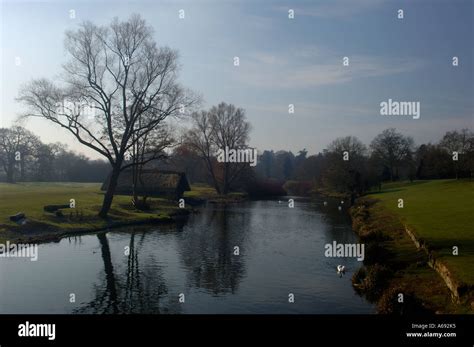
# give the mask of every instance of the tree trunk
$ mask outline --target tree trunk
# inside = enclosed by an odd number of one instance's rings
[[[14,183],[14,171],[13,167],[8,167],[8,169],[6,171],[6,181],[9,183]]]
[[[118,180],[120,173],[120,167],[119,165],[115,165],[112,171],[107,189],[107,190],[104,196],[103,203],[101,209],[99,213],[99,217],[104,218],[106,218],[111,206],[116,188],[118,181]]]
[[[22,159],[20,162],[20,181],[24,182],[25,180],[25,163],[23,159],[23,156]]]
[[[108,305],[112,305],[112,313],[116,314],[119,312],[117,304],[117,298],[116,281],[112,262],[110,249],[106,233],[101,233],[97,235],[101,246],[101,250],[105,273],[106,273],[106,289],[109,295],[109,300]],[[105,309],[103,313],[106,313],[107,309]]]
[[[223,188],[223,192],[221,192],[225,195],[227,195],[229,191],[229,163],[225,162],[227,163],[224,163],[224,177]]]
[[[206,158],[206,162],[208,167],[209,172],[210,172],[214,187],[216,191],[219,195],[221,194],[221,190],[219,186],[218,182],[215,175],[211,160],[208,158]]]

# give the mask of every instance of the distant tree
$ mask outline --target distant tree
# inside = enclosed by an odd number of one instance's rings
[[[413,138],[405,136],[398,132],[393,128],[385,130],[374,138],[370,145],[374,159],[384,166],[388,169],[391,182],[398,176],[398,170],[401,164],[410,160],[414,145]]]
[[[275,153],[272,151],[265,150],[260,156],[257,165],[256,170],[265,178],[271,178],[274,171],[274,169]]]
[[[415,154],[416,168],[416,177],[419,179],[434,179],[455,177],[456,174],[453,166],[451,162],[452,161],[451,156],[445,149],[438,145],[429,144],[423,144],[419,146]]]
[[[275,159],[274,163],[275,167],[275,178],[286,181],[292,178],[294,170],[294,162],[295,158],[294,154],[290,151],[286,151],[280,150],[275,153]]]
[[[152,30],[139,15],[133,15],[126,21],[119,21],[116,17],[109,26],[98,26],[90,22],[83,22],[77,31],[66,31],[65,48],[71,59],[64,67],[64,82],[61,86],[45,79],[34,80],[20,91],[19,98],[29,109],[25,116],[43,118],[70,132],[80,143],[100,154],[108,160],[112,168],[109,182],[100,211],[99,216],[105,218],[111,206],[120,172],[128,167],[140,164],[135,162],[124,165],[125,155],[135,144],[148,134],[154,131],[170,116],[179,116],[181,111],[190,107],[196,100],[183,90],[176,81],[178,68],[176,52],[168,48],[159,48],[153,40]],[[94,110],[94,114],[88,114],[87,110]]]
[[[293,162],[293,158],[289,155],[288,155],[284,157],[283,166],[283,176],[285,180],[287,180],[291,178],[293,171],[294,167]]]
[[[303,163],[299,165],[296,169],[295,176],[296,179],[308,181],[309,180],[313,181],[314,186],[315,185],[320,183],[324,166],[324,161],[325,161],[324,157],[322,153],[318,153],[317,155],[312,155],[306,158]]]
[[[299,154],[295,156],[295,159],[294,164],[296,170],[300,165],[302,165],[307,158],[308,151],[304,148],[297,153]]]
[[[218,163],[214,160],[218,150],[248,148],[247,142],[249,137],[250,125],[246,120],[244,110],[231,104],[221,103],[219,105],[213,106],[210,110],[194,113],[192,117],[193,121],[193,126],[187,134],[187,143],[199,153],[206,164],[215,188],[219,194],[227,194],[232,186],[249,166],[248,163],[232,163],[228,162]]]
[[[346,136],[334,140],[328,147],[325,157],[325,166],[322,180],[324,185],[332,190],[350,194],[354,196],[360,194],[366,189],[364,181],[365,177],[365,169],[367,148],[359,139],[353,136]]]
[[[40,143],[36,149],[35,154],[35,163],[34,172],[32,178],[36,181],[48,181],[55,180],[57,177],[54,167],[57,153],[56,150],[57,148],[53,145],[51,145]]]
[[[239,149],[248,147],[248,143],[250,128],[250,123],[246,121],[245,111],[241,108],[237,108],[232,104],[221,103],[211,108],[210,112],[210,116],[213,132],[213,140],[217,149]],[[226,161],[220,164],[222,175],[222,193],[227,195],[233,183],[238,180],[245,170],[249,168],[249,163],[231,163]]]
[[[472,171],[472,165],[470,165],[472,160],[472,153],[474,150],[474,136],[473,132],[468,129],[463,129],[460,131],[449,131],[445,134],[440,142],[441,148],[445,149],[451,157],[450,165],[454,168],[456,180],[459,176],[459,171]],[[458,160],[453,160],[454,152],[457,152],[458,156]]]
[[[7,182],[14,183],[15,179],[15,172],[20,173],[20,179],[25,180],[25,171],[26,163],[33,153],[35,146],[39,143],[39,139],[32,133],[23,127],[18,126],[14,126],[10,128],[0,128],[0,163],[6,175]]]
[[[213,185],[217,193],[221,195],[221,188],[218,181],[216,171],[216,163],[215,156],[217,151],[217,147],[214,138],[214,130],[210,112],[206,111],[192,113],[193,126],[186,135],[185,143],[198,154],[205,163]]]

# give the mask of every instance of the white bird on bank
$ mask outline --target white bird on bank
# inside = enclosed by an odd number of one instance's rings
[[[341,265],[338,265],[337,268],[337,273],[341,274],[345,272],[345,266]]]

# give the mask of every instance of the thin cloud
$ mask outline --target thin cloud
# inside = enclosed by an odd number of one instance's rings
[[[356,1],[352,0],[332,0],[330,1],[325,1],[315,4],[294,7],[290,6],[286,7],[282,6],[277,6],[273,8],[279,12],[283,11],[287,12],[290,8],[294,10],[295,16],[305,16],[321,18],[341,19],[364,13],[379,6],[384,1],[380,0],[360,0]]]
[[[341,57],[333,57],[317,63],[296,57],[292,59],[287,56],[278,56],[260,52],[250,56],[245,63],[241,65],[241,70],[235,76],[240,82],[249,86],[271,89],[292,89],[316,87],[338,84],[347,83],[360,78],[372,78],[410,72],[421,66],[420,62],[415,59],[406,59],[384,58],[365,56],[351,56],[349,66],[343,66]]]

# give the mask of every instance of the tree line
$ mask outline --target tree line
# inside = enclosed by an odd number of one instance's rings
[[[59,142],[50,144],[43,143],[38,137],[28,130],[20,126],[14,126],[10,128],[0,128],[0,181],[10,183],[31,181],[44,182],[50,181],[59,182],[100,182],[104,180],[109,171],[109,164],[102,160],[93,160],[81,154],[68,150],[67,145]]]
[[[472,178],[474,171],[474,133],[468,129],[455,130],[446,132],[439,142],[423,144],[417,146],[412,138],[404,135],[392,127],[381,132],[367,146],[354,136],[348,136],[335,139],[321,152],[315,155],[307,156],[307,152],[304,148],[296,155],[286,151],[264,151],[260,157],[257,172],[259,176],[266,179],[272,178],[284,181],[294,180],[310,182],[313,187],[320,187],[332,191],[359,195],[372,188],[379,186],[384,181],[427,179]]]
[[[186,172],[192,180],[205,181],[217,187],[216,192],[244,189],[258,193],[259,189],[268,193],[273,189],[277,194],[283,191],[277,188],[286,183],[285,187],[299,194],[306,194],[313,190],[322,189],[335,192],[359,195],[374,187],[380,187],[382,181],[463,178],[472,178],[474,171],[474,133],[468,129],[448,131],[439,142],[416,145],[413,138],[404,135],[394,128],[385,129],[373,139],[368,146],[353,136],[340,137],[328,144],[327,148],[316,154],[310,156],[305,148],[301,150],[295,155],[290,151],[265,150],[258,155],[257,166],[251,169],[248,164],[217,163],[215,153],[217,148],[226,144],[215,140],[224,137],[235,138],[233,127],[230,123],[223,127],[215,127],[213,118],[222,118],[215,107],[194,117],[194,127],[187,136],[187,141],[177,148],[171,157],[176,167]],[[219,188],[225,185],[225,175],[226,165],[238,174],[226,189]],[[245,122],[243,110],[239,109],[240,122]],[[248,146],[245,140],[233,145],[244,147]],[[222,109],[227,104],[220,104]]]

